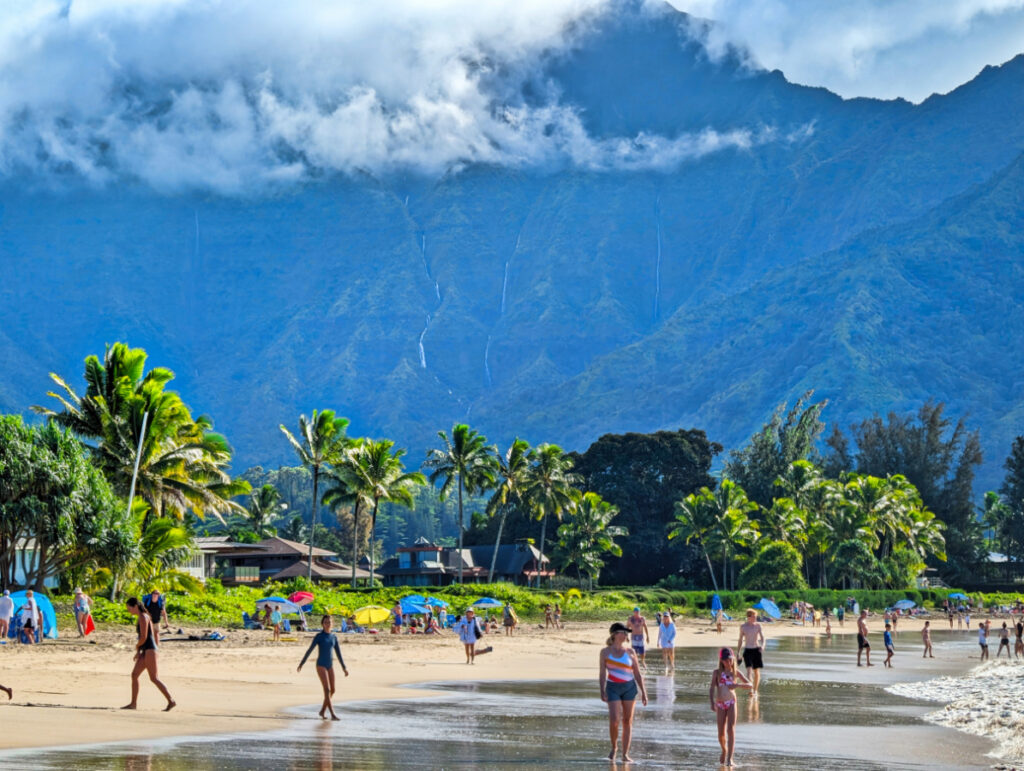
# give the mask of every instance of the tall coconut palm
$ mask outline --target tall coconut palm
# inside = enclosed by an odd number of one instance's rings
[[[500,514],[499,526],[489,572],[488,583],[493,582],[497,559],[503,531],[509,511],[522,504],[524,491],[528,478],[530,466],[529,454],[530,450],[527,441],[516,438],[504,455],[497,458],[496,483],[493,493],[488,502],[486,511],[490,517]]]
[[[712,513],[713,492],[708,487],[702,487],[698,493],[692,493],[674,504],[674,516],[676,521],[671,525],[667,535],[668,539],[682,538],[686,544],[696,540],[705,558],[715,592],[718,590],[717,582],[707,549],[707,541],[715,525]]]
[[[711,500],[711,514],[714,526],[709,534],[709,542],[717,545],[722,554],[723,588],[728,588],[728,561],[730,553],[734,554],[741,548],[750,545],[757,540],[758,532],[755,524],[749,518],[749,514],[757,509],[757,504],[749,500],[742,488],[729,479],[723,479],[715,491]]]
[[[370,558],[371,583],[374,569],[375,529],[379,507],[382,502],[389,502],[410,508],[414,506],[413,488],[427,484],[425,476],[419,472],[406,472],[401,459],[405,454],[405,449],[393,449],[395,443],[390,440],[365,440],[359,443],[336,468],[336,473],[344,481],[350,495],[357,500],[371,501]]]
[[[357,487],[354,482],[354,475],[349,466],[356,463],[356,456],[365,439],[357,439],[334,464],[323,472],[325,491],[322,498],[322,503],[336,512],[343,507],[351,506],[353,519],[352,530],[351,575],[351,585],[354,590],[357,585],[357,566],[359,550],[360,524],[360,514],[372,505],[372,500],[368,497],[366,489]]]
[[[138,459],[137,494],[149,504],[146,522],[169,515],[182,519],[188,510],[201,518],[210,513],[222,520],[225,513],[247,513],[230,498],[251,492],[248,482],[233,480],[227,472],[232,452],[225,439],[212,431],[212,421],[204,416],[194,419],[178,394],[164,390],[174,373],[160,367],[145,373],[146,352],[118,343],[108,347],[102,364],[95,355],[85,359],[86,392],[81,396],[64,380],[51,372],[51,377],[64,391],[48,393],[62,404],[63,411],[57,412],[38,406],[32,408],[71,430],[91,449],[94,459],[119,494],[127,495]]]
[[[624,527],[610,524],[620,511],[617,507],[605,501],[596,493],[575,494],[568,510],[567,521],[558,527],[559,544],[563,551],[563,563],[565,567],[575,566],[581,584],[584,571],[588,575],[591,589],[604,564],[602,557],[606,554],[621,556],[623,550],[614,539],[628,535],[628,530]]]
[[[541,570],[544,554],[547,521],[549,516],[560,522],[563,514],[571,504],[575,485],[580,483],[582,477],[572,472],[573,460],[557,445],[544,443],[530,451],[529,456],[531,463],[524,492],[535,517],[541,520],[540,563],[537,567],[537,587],[540,588]]]
[[[287,508],[287,504],[281,503],[281,494],[273,484],[265,484],[250,495],[248,503],[249,519],[250,526],[260,539],[266,538],[269,533],[270,522]]]
[[[441,481],[440,499],[445,501],[454,486],[457,490],[459,527],[459,562],[458,581],[463,584],[463,564],[464,508],[463,493],[472,494],[490,489],[496,481],[495,466],[496,447],[486,445],[486,438],[465,424],[453,425],[451,439],[443,430],[437,433],[444,445],[443,449],[431,449],[423,466],[429,473],[429,482],[433,485]]]
[[[346,430],[349,424],[347,419],[336,416],[333,410],[313,411],[310,421],[303,414],[299,419],[299,440],[282,424],[280,429],[294,449],[302,464],[311,470],[313,486],[312,521],[309,533],[308,570],[307,579],[312,582],[313,551],[317,521],[320,476],[325,466],[339,459],[347,444]]]

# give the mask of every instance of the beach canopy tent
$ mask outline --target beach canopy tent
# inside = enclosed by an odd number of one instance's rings
[[[730,616],[724,613],[722,602],[719,595],[715,593],[712,598],[710,613],[713,619],[714,619],[719,611],[722,611],[723,617],[727,620],[732,620]]]
[[[272,612],[277,608],[283,614],[296,614],[305,622],[305,614],[302,607],[282,597],[268,597],[255,602],[258,609],[263,610],[269,607]]]
[[[772,601],[766,598],[761,598],[758,603],[753,606],[755,610],[761,610],[764,614],[773,619],[777,620],[781,619],[782,615],[777,605]]]
[[[49,598],[37,592],[34,596],[37,606],[43,617],[43,636],[50,639],[57,639],[58,635],[55,611]],[[19,617],[20,611],[26,600],[25,590],[11,593],[10,597],[13,602],[14,610],[14,615],[8,636],[12,638],[16,635],[15,622]]]
[[[949,599],[956,599],[965,600],[970,599],[964,593],[960,592],[954,592],[949,595]]]
[[[380,623],[385,621],[391,617],[391,612],[387,609],[378,605],[371,605],[362,607],[356,610],[354,614],[355,623],[362,625],[371,625]]]
[[[431,607],[438,608],[445,608],[449,607],[449,603],[431,596],[427,598],[425,604]]]
[[[896,609],[903,610],[908,610],[916,607],[916,602],[908,599],[904,599],[896,602],[892,607]]]
[[[422,614],[427,614],[430,610],[424,604],[412,601],[412,598],[403,598],[400,602],[401,611],[403,615]]]
[[[493,598],[483,597],[475,601],[470,607],[475,610],[500,608],[503,607],[503,603]]]
[[[312,611],[314,596],[312,593],[304,591],[298,591],[289,596],[288,600],[294,604],[301,607],[307,613]]]

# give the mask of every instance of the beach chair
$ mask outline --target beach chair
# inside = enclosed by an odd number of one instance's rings
[[[256,629],[257,627],[256,623],[253,620],[248,613],[243,611],[242,616],[243,628],[249,630]]]

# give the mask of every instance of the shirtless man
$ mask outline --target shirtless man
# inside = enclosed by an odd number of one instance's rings
[[[634,607],[632,615],[628,618],[626,623],[630,630],[631,636],[631,645],[639,660],[640,664],[646,672],[645,655],[645,644],[649,644],[649,631],[645,619],[641,614],[639,607]]]
[[[765,638],[762,626],[757,622],[756,613],[753,609],[747,609],[746,614],[746,622],[740,626],[740,634],[737,648],[742,650],[742,657],[748,676],[751,676],[753,689],[751,694],[757,697],[763,663],[763,650],[765,643]]]
[[[935,657],[932,653],[932,646],[930,625],[930,621],[925,621],[924,627],[922,628],[921,633],[924,646],[924,652],[922,657]]]
[[[862,666],[861,661],[862,653],[866,650],[866,664],[868,667],[873,666],[870,661],[870,643],[868,642],[867,609],[862,609],[857,622],[858,627],[857,644],[858,642],[857,665],[858,667]]]

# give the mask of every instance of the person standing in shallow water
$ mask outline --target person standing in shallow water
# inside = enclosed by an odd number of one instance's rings
[[[925,621],[924,626],[921,631],[924,648],[924,652],[922,657],[933,657],[931,636],[930,621]]]
[[[735,727],[737,712],[735,689],[740,688],[752,689],[752,685],[737,669],[733,651],[729,648],[722,648],[719,653],[718,667],[713,671],[709,692],[712,710],[716,715],[719,742],[721,747],[720,764],[732,767],[735,745]]]
[[[166,712],[172,710],[176,705],[168,690],[158,677],[158,650],[154,633],[154,624],[149,614],[136,597],[130,597],[126,603],[127,610],[137,617],[137,628],[138,638],[135,648],[135,662],[132,673],[131,699],[130,703],[121,708],[128,710],[137,710],[140,676],[144,670],[148,672],[149,678],[167,700]]]
[[[746,612],[746,621],[740,628],[740,635],[737,647],[741,649],[744,664],[747,670],[747,675],[752,678],[753,690],[753,695],[758,695],[761,673],[763,666],[763,651],[765,644],[765,638],[762,626],[757,620],[756,612],[749,608]]]
[[[632,762],[629,752],[631,744],[633,718],[636,698],[639,693],[643,705],[647,706],[648,700],[644,682],[636,652],[626,645],[630,629],[622,623],[616,622],[610,626],[608,640],[599,655],[599,681],[601,700],[608,704],[611,747],[608,759],[614,761],[619,742],[619,726],[622,730],[622,762]]]
[[[349,673],[343,660],[338,641],[336,636],[332,631],[333,621],[331,616],[324,615],[321,622],[321,631],[316,634],[298,667],[296,672],[300,672],[314,648],[318,649],[316,665],[317,674],[322,686],[324,699],[321,709],[318,714],[321,718],[326,719],[325,712],[330,712],[331,720],[340,720],[333,709],[332,698],[336,689],[335,678],[333,666],[333,654],[336,654],[346,678]]]

